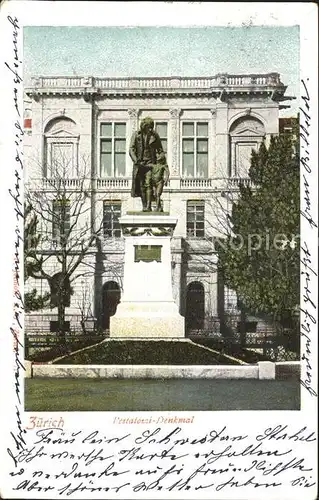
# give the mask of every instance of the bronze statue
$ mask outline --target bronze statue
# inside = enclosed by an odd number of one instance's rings
[[[161,200],[164,184],[167,185],[169,176],[169,171],[159,135],[154,129],[154,122],[152,118],[147,117],[142,120],[139,131],[134,133],[131,140],[129,153],[133,163],[133,173],[131,195],[133,197],[141,197],[143,210],[145,212],[150,212],[152,200],[156,199],[156,211],[163,211]]]

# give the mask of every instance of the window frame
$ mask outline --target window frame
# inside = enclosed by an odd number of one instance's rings
[[[164,147],[163,148],[165,155],[167,158],[168,148],[168,130],[169,124],[168,120],[162,119],[158,119],[160,120],[154,120],[154,129],[157,133],[156,126],[160,124],[161,125],[165,124],[166,126],[166,136],[162,138],[163,137],[159,134],[161,141],[163,147],[163,140],[166,141],[166,151]]]
[[[72,178],[76,176],[78,168],[79,163],[78,152],[79,140],[78,136],[62,136],[64,137],[46,135],[44,145],[44,153],[45,177],[50,179],[54,179],[61,176],[61,174],[53,163],[53,153],[54,147],[59,145],[61,146],[66,145],[71,146],[71,156],[70,154],[71,165],[68,165],[68,170],[73,174],[67,177]],[[64,175],[62,170],[62,176]]]
[[[229,142],[228,143],[229,147],[228,164],[228,173],[230,177],[237,177],[246,178],[248,177],[248,173],[244,176],[240,176],[239,166],[239,149],[240,145],[249,145],[253,151],[253,149],[258,150],[263,140],[266,136],[265,124],[260,120],[262,119],[253,116],[249,118],[243,116],[234,120],[231,124],[228,131]]]
[[[180,174],[182,179],[208,179],[209,177],[210,148],[210,123],[208,119],[184,119],[180,121]],[[192,139],[193,143],[193,152],[186,154],[192,154],[194,161],[194,176],[184,176],[184,158],[183,141],[184,139],[188,140]],[[207,152],[204,153],[207,155],[207,171],[206,175],[202,177],[198,175],[198,155],[203,154],[198,149],[198,140],[202,140],[206,140],[207,146]],[[192,124],[194,127],[194,133],[192,136],[183,134],[183,128],[184,124]],[[207,127],[207,136],[198,135],[197,128],[201,124],[205,124]]]
[[[241,178],[247,178],[249,171],[249,165],[248,167],[248,171],[246,176],[241,175],[242,166],[240,163],[240,147],[249,147],[251,151],[255,150],[258,151],[261,141],[256,140],[253,136],[249,136],[241,137],[235,141],[234,142],[235,146],[234,147],[234,158],[232,168],[233,166],[233,176]]]
[[[293,131],[293,127],[291,126],[284,126],[283,129],[283,134],[292,135]]]
[[[67,242],[70,235],[71,225],[71,203],[69,199],[64,200],[52,200],[52,240],[57,242],[61,245],[63,244],[62,240],[64,237],[64,243]],[[61,231],[62,225],[62,221],[58,222],[55,218],[58,218],[55,207],[61,205],[63,202],[68,208],[68,214],[65,218],[63,225],[63,231]],[[65,222],[67,222],[67,229],[65,232]]]
[[[103,218],[102,222],[103,228],[103,238],[106,239],[116,238],[117,239],[122,237],[122,234],[121,227],[118,221],[114,221],[114,216],[115,212],[111,210],[110,209],[111,219],[110,217],[111,227],[108,229],[111,233],[111,235],[107,235],[106,232],[107,231],[105,217],[106,213],[105,208],[107,206],[111,207],[114,206],[119,206],[119,213],[118,220],[121,216],[122,212],[122,200],[103,200]],[[118,223],[119,227],[114,227],[114,222]],[[115,231],[119,231],[118,235],[115,234]]]
[[[104,179],[122,179],[127,177],[127,166],[128,144],[128,121],[124,119],[108,120],[110,121],[104,120],[98,122],[98,152],[99,178]],[[124,175],[119,176],[115,171],[115,154],[116,156],[115,145],[116,139],[123,140],[125,141],[125,151],[121,152],[125,159],[125,168]],[[111,140],[111,176],[102,175],[102,143],[103,139],[104,141]],[[125,125],[125,136],[115,136],[115,125]],[[112,127],[112,132],[111,136],[103,136],[101,132],[103,125],[108,125],[109,123]]]
[[[189,239],[201,239],[205,238],[205,200],[199,200],[201,199],[195,200],[191,199],[186,201],[186,238]],[[196,205],[200,205],[202,207],[203,215],[203,221],[200,221],[196,220]],[[193,212],[195,215],[194,221],[190,221],[189,219],[189,215],[190,213],[189,208],[190,206],[194,206],[195,208]],[[192,232],[195,234],[189,234],[189,230],[188,226],[192,223],[194,227]],[[200,229],[196,227],[196,223],[202,223],[203,225],[202,229]],[[198,234],[199,230],[203,234]]]

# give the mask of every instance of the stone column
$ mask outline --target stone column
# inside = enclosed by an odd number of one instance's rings
[[[181,267],[182,257],[181,253],[174,253],[174,257],[173,282],[173,290],[174,300],[178,307],[179,312],[181,308]]]
[[[32,133],[31,137],[33,158],[32,157],[32,162],[29,162],[30,165],[29,170],[29,177],[40,178],[47,176],[47,170],[45,148],[44,124],[43,99],[38,96],[34,96],[32,104]]]
[[[229,162],[229,146],[228,123],[228,104],[225,102],[219,100],[216,104],[216,171],[217,177],[228,178]]]
[[[128,143],[126,161],[126,177],[131,177],[133,168],[133,164],[131,159],[129,155],[129,147],[130,143],[133,133],[138,130],[138,126],[139,108],[130,108],[127,110],[129,117],[128,124],[127,139]],[[127,201],[127,209],[134,210],[140,210],[140,198],[133,198],[129,197]]]
[[[215,108],[210,110],[212,116],[211,120],[211,124],[209,138],[209,156],[208,177],[210,178],[215,177],[217,176],[216,167],[216,110]]]
[[[134,132],[136,132],[138,128],[138,121],[139,109],[135,108],[129,108],[128,111],[129,118],[127,136],[128,143],[130,143],[131,138]],[[132,167],[132,163],[129,154],[128,149],[127,147],[126,168],[126,176],[127,176],[131,173]]]
[[[97,181],[100,175],[100,159],[98,156],[99,147],[97,143],[99,137],[98,122],[98,118],[100,111],[98,107],[94,101],[93,103],[91,113],[92,113],[91,126],[91,194],[91,210],[92,226],[94,231],[98,230],[96,226],[97,222],[97,205],[96,207],[97,199]]]
[[[170,114],[170,118],[171,141],[171,155],[170,176],[173,178],[180,177],[180,123],[179,118],[181,113],[181,109],[177,108],[173,108],[169,110]]]
[[[130,108],[129,110],[128,108],[129,122],[129,130],[130,134],[131,134],[136,131],[137,131],[138,125],[138,121],[139,109],[135,108]]]
[[[218,286],[217,281],[218,279],[217,272],[213,272],[211,275],[210,280],[209,292],[210,296],[210,312],[213,317],[219,316],[218,315],[218,306],[217,302],[218,294]],[[217,259],[214,259],[216,263],[216,269],[217,267]]]
[[[232,140],[231,143],[231,150],[230,155],[231,153],[230,164],[230,176],[232,177],[237,176],[236,159],[236,144],[234,140]]]

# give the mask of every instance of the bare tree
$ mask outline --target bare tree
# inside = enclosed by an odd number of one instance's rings
[[[72,284],[81,276],[94,274],[94,258],[89,263],[86,257],[91,253],[94,257],[97,240],[102,237],[103,229],[103,217],[92,216],[92,187],[90,171],[88,162],[83,157],[80,164],[74,169],[73,162],[63,154],[63,147],[58,158],[50,166],[51,176],[41,179],[39,185],[33,180],[26,187],[25,199],[40,223],[42,248],[33,253],[34,264],[31,276],[36,279],[47,280],[50,287],[51,297],[51,308],[57,307],[58,315],[58,329],[61,339],[65,343],[66,324],[65,319],[65,310],[70,304],[70,297],[72,293]],[[48,269],[54,267],[48,263],[54,264],[57,271],[52,274]]]

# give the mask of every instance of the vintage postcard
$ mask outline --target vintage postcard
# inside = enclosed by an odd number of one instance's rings
[[[2,406],[0,498],[238,499],[313,499],[317,498],[317,444],[318,162],[318,103],[316,6],[312,3],[116,2],[8,1],[1,4],[1,179],[3,230],[0,261],[2,268],[1,334]]]

